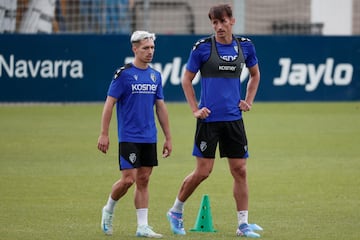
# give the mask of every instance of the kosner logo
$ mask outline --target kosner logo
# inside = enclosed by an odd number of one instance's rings
[[[325,63],[316,66],[313,64],[296,63],[292,63],[290,58],[279,58],[279,64],[281,68],[280,76],[273,79],[274,86],[283,86],[287,85],[294,86],[304,86],[306,92],[311,92],[316,90],[321,81],[326,86],[346,86],[350,84],[352,80],[353,76],[353,68],[352,64],[348,63],[339,63],[336,65],[334,65],[334,58],[327,58]]]
[[[35,61],[22,59],[16,59],[12,53],[7,60],[3,55],[0,55],[0,78],[6,73],[9,78],[35,78],[39,77],[44,78],[67,78],[68,76],[71,78],[84,78],[83,65],[82,61],[78,60],[39,60]]]
[[[155,84],[133,84],[131,85],[132,89],[132,93],[143,93],[152,94],[156,94],[157,89],[157,85]]]

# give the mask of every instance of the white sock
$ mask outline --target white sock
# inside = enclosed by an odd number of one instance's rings
[[[177,197],[176,199],[173,206],[170,210],[171,211],[177,213],[183,213],[184,209],[184,202],[180,201]]]
[[[244,223],[248,224],[248,211],[246,210],[242,211],[238,211],[237,213],[238,219],[238,224],[239,226]]]
[[[118,201],[116,201],[111,198],[111,194],[108,199],[107,204],[105,206],[105,210],[110,213],[113,213],[114,211],[115,206],[117,202]]]
[[[142,208],[140,209],[136,209],[137,219],[138,226],[147,225],[148,225],[148,208]]]

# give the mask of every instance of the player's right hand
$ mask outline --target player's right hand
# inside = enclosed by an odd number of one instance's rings
[[[99,150],[105,154],[106,154],[109,148],[109,138],[108,136],[100,135],[98,139],[98,150]]]
[[[211,112],[208,108],[204,107],[200,109],[199,109],[193,113],[195,118],[204,119],[208,117],[209,116]]]

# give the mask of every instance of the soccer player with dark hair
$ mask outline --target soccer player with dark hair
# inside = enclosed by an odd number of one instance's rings
[[[213,169],[217,145],[219,144],[220,157],[227,157],[233,181],[233,194],[236,204],[238,220],[236,234],[239,236],[256,238],[261,236],[255,230],[262,230],[260,226],[248,223],[248,189],[246,163],[249,155],[247,139],[242,116],[242,112],[249,111],[252,107],[260,79],[260,73],[254,45],[248,38],[233,36],[232,29],[235,22],[230,5],[222,4],[211,7],[208,15],[215,34],[209,37],[202,39],[195,44],[190,54],[182,81],[183,90],[193,115],[197,121],[194,143],[193,154],[196,158],[196,168],[184,180],[176,198],[173,207],[168,211],[167,215],[172,231],[176,234],[182,235],[186,234],[183,224],[183,217],[184,203],[196,189],[210,174]],[[242,98],[240,76],[244,65],[248,68],[250,74],[245,98]],[[201,95],[198,104],[192,82],[198,70],[201,75]]]

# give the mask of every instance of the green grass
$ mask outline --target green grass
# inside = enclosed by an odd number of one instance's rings
[[[359,239],[360,213],[360,102],[347,103],[256,103],[251,112],[245,113],[245,120],[251,156],[248,163],[248,177],[250,189],[250,211],[249,220],[263,226],[262,239],[286,240],[303,239]],[[119,177],[117,158],[116,122],[114,116],[111,127],[112,132],[110,151],[107,155],[100,153],[96,147],[100,126],[102,104],[86,104],[68,105],[0,105],[0,239],[76,240],[108,239],[100,230],[100,210],[105,203],[112,185]],[[194,226],[203,194],[209,194],[214,226],[216,233],[198,233],[190,232],[185,236],[174,236],[170,231],[165,215],[174,200],[182,180],[194,168],[194,159],[191,155],[195,122],[187,105],[183,103],[168,103],[173,139],[173,155],[167,159],[160,159],[160,166],[154,170],[150,187],[150,224],[167,239],[235,239],[236,218],[235,207],[232,195],[232,182],[225,159],[216,159],[215,167],[211,177],[200,186],[186,204],[185,217],[185,226],[187,230]],[[133,189],[117,205],[114,223],[114,239],[135,239],[136,217],[133,202]],[[159,129],[159,149],[163,140]]]

